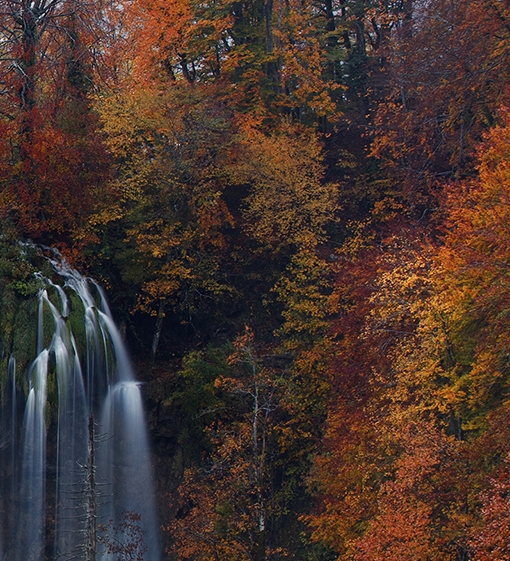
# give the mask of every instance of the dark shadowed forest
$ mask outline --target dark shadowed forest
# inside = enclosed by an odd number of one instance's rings
[[[0,0],[0,269],[3,291],[7,285],[22,299],[33,293],[32,271],[12,264],[18,239],[57,248],[71,264],[103,285],[142,382],[152,445],[165,560],[180,561],[507,561],[510,551],[510,1],[495,0]],[[8,330],[4,301],[0,327]]]

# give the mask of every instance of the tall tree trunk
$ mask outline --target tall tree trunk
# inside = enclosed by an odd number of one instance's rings
[[[153,337],[152,346],[152,360],[154,361],[156,356],[162,329],[163,320],[165,316],[164,307],[164,302],[161,298],[159,305],[158,312],[155,329]]]
[[[36,103],[35,95],[36,73],[36,67],[37,59],[36,52],[38,41],[37,19],[35,13],[29,6],[24,3],[21,8],[22,12],[19,21],[21,25],[22,34],[21,45],[21,53],[16,65],[19,73],[18,98],[20,117],[20,131],[21,135],[20,148],[20,159],[25,162],[30,160],[30,151],[29,149],[32,144],[33,120],[33,113]]]
[[[274,55],[274,39],[272,26],[273,24],[273,16],[274,0],[266,0],[264,4],[265,39],[266,54],[270,55]],[[279,90],[280,81],[279,74],[278,61],[272,56],[270,56],[267,65],[267,75],[271,82],[275,91]]]

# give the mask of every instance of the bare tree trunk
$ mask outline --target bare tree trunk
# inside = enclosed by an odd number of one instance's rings
[[[163,300],[160,300],[158,312],[155,329],[153,337],[152,348],[152,359],[154,362],[157,351],[161,334],[162,328],[163,320],[165,316],[164,309],[164,304]]]

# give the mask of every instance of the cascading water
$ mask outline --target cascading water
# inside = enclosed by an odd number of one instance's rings
[[[4,476],[2,507],[9,510],[4,523],[6,530],[0,541],[4,561],[31,561],[58,560],[109,561],[120,558],[159,561],[158,529],[150,458],[140,388],[135,378],[128,356],[101,289],[97,284],[57,261],[51,262],[62,282],[56,283],[40,275],[42,287],[39,296],[37,347],[36,356],[27,372],[26,392],[18,388],[15,356],[10,358],[1,424],[6,437],[1,440],[0,459]]]

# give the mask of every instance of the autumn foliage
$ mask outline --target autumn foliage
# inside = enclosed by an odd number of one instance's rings
[[[356,292],[349,293],[354,300],[344,317],[363,309],[361,324],[340,323],[340,330],[348,330],[340,344],[342,360],[332,363],[339,381],[338,394],[331,406],[324,443],[326,452],[317,456],[313,478],[321,493],[320,510],[309,517],[316,540],[327,541],[340,555],[361,560],[414,558],[425,559],[505,559],[504,513],[502,484],[507,446],[497,435],[507,432],[501,425],[501,416],[507,412],[506,323],[507,296],[505,287],[507,243],[508,182],[506,176],[508,141],[507,115],[504,111],[500,116],[503,123],[492,131],[480,150],[479,179],[449,185],[449,191],[441,200],[447,217],[439,237],[412,241],[408,228],[386,238],[380,248],[372,250],[371,262],[376,264],[376,276],[368,279],[371,287],[356,302]],[[354,360],[356,371],[355,391],[345,395],[346,381],[350,380]],[[351,261],[351,266],[366,270],[366,262]],[[345,275],[341,275],[339,289],[344,292]]]
[[[21,239],[56,246],[105,285],[145,379],[160,478],[165,547],[172,559],[352,561],[501,561],[509,558],[508,443],[510,208],[509,7],[506,1],[219,0],[211,3],[194,0],[89,0],[0,0],[0,218],[4,240]],[[135,533],[132,557],[142,556]]]

